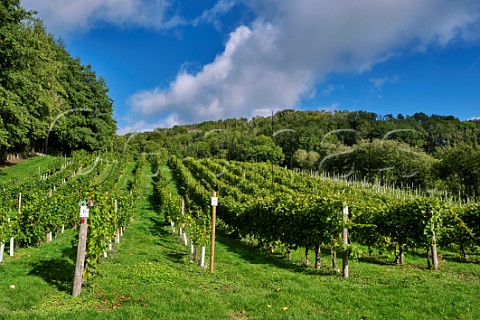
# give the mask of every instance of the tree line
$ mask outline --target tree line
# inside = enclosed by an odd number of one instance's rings
[[[89,65],[83,65],[80,60],[71,56],[62,42],[47,32],[41,20],[35,17],[35,13],[22,8],[19,0],[0,0],[0,161],[5,159],[8,154],[17,153],[45,152],[52,153],[69,153],[73,150],[83,149],[89,151],[110,149],[113,145],[117,124],[113,118],[112,100],[108,97],[108,89],[104,79],[98,77]]]
[[[420,112],[413,115],[379,115],[373,112],[357,111],[312,111],[282,110],[269,117],[258,116],[251,119],[242,118],[203,122],[198,124],[186,125],[144,133],[132,141],[130,148],[151,152],[163,147],[178,157],[211,158],[256,162],[269,162],[287,167],[312,170],[347,178],[415,188],[442,190],[448,194],[465,199],[480,196],[480,120],[461,121],[453,116],[429,115]]]

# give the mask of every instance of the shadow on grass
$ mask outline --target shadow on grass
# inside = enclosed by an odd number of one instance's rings
[[[431,270],[431,267],[428,266],[426,255],[425,253],[415,252],[406,252],[406,255],[410,256],[409,261],[405,261],[403,265],[395,262],[394,260],[388,260],[383,256],[374,256],[362,257],[358,258],[359,263],[360,262],[379,265],[384,266],[396,266],[400,268],[405,267],[413,268],[423,270]],[[415,257],[413,259],[410,257]]]
[[[164,244],[175,242],[174,237],[170,229],[165,227],[171,225],[165,221],[164,216],[160,214],[156,214],[149,217],[149,225],[147,229],[150,234],[156,237],[158,237],[158,241],[156,241],[156,244],[160,245],[166,248],[170,248],[171,247]],[[175,229],[178,231],[178,228]]]
[[[282,256],[266,253],[259,249],[236,239],[229,237],[223,230],[217,230],[217,234],[216,241],[225,246],[227,250],[234,253],[250,263],[255,264],[265,264],[295,272],[311,275],[331,276],[337,274],[324,267],[316,269],[288,260]]]
[[[62,250],[62,255],[70,259],[70,261],[74,261],[76,260],[77,252],[77,247],[76,245],[74,246],[70,246],[63,249]]]
[[[390,265],[388,266],[398,265],[393,261],[386,260],[378,257],[370,256],[372,257],[362,257],[358,258],[358,261],[361,262],[379,265]]]
[[[171,225],[164,219],[163,215],[157,214],[150,217],[149,217],[152,224],[151,228],[150,228],[152,235],[163,236],[169,233],[163,227]]]
[[[170,223],[165,220],[164,214],[158,213],[158,209],[149,209],[156,212],[148,216],[148,222],[146,225],[146,230],[152,235],[158,238],[155,242],[156,245],[163,247],[165,251],[164,251],[163,255],[169,260],[175,263],[183,263],[188,255],[186,252],[172,250],[174,244],[180,244],[180,238],[176,240],[176,235],[172,234],[170,227]],[[154,198],[149,197],[149,202],[152,207],[155,207],[154,202]],[[178,228],[176,228],[176,229],[178,233]]]
[[[173,262],[178,263],[183,263],[184,260],[187,255],[187,254],[181,252],[171,251],[170,252],[166,252],[165,255],[167,258]]]
[[[466,264],[480,264],[480,259],[479,254],[475,253],[469,254],[467,254],[468,258],[467,260],[462,259],[458,254],[449,253],[445,253],[442,255],[443,259],[454,262]]]
[[[40,277],[50,284],[54,285],[60,291],[70,293],[72,289],[75,267],[71,260],[64,258],[54,258],[56,259],[45,260],[32,264],[32,269],[29,274]]]

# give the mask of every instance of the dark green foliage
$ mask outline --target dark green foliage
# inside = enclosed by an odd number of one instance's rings
[[[455,196],[460,196],[464,198],[469,197],[479,198],[480,194],[480,150],[477,144],[471,145],[464,142],[451,146],[446,146],[437,151],[437,157],[441,160],[436,167],[438,176],[442,179],[444,186]]]
[[[34,17],[34,13],[25,11],[16,0],[2,0],[0,7],[0,160],[8,154],[40,151],[45,152],[47,136],[48,136],[48,153],[69,153],[74,150],[83,149],[90,151],[108,149],[112,147],[116,128],[116,124],[113,118],[112,102],[107,94],[108,90],[105,81],[97,76],[90,66],[83,66],[78,59],[72,58],[62,44],[56,42],[52,35],[47,33],[41,21]],[[87,111],[72,111],[79,108]]]
[[[423,113],[417,113],[411,116],[378,115],[370,112],[337,111],[333,112],[282,110],[269,117],[255,117],[250,120],[244,118],[213,121],[158,130],[136,135],[134,145],[138,153],[164,148],[178,157],[210,158],[254,162],[266,161],[284,166],[317,171],[385,184],[421,189],[445,190],[449,194],[465,198],[479,197],[479,163],[478,145],[480,141],[480,120],[461,121],[452,116],[427,115]]]

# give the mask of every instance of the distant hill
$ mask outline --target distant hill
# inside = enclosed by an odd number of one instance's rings
[[[456,194],[478,196],[480,181],[480,120],[461,121],[453,116],[429,115],[420,112],[413,115],[378,115],[372,112],[358,111],[336,111],[332,112],[314,111],[282,110],[269,117],[255,117],[251,119],[242,118],[211,121],[142,133],[131,142],[129,147],[137,150],[137,154],[163,149],[179,157],[204,158],[208,157],[244,161],[267,161],[283,166],[322,171],[352,178],[408,185],[416,187],[444,189]],[[126,136],[118,138],[120,143],[126,140]]]

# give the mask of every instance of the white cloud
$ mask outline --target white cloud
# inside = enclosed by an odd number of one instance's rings
[[[334,115],[336,110],[337,112],[340,105],[338,102],[335,102],[328,106],[324,106],[319,108],[319,110],[328,113],[332,113],[330,114]]]
[[[157,128],[170,128],[176,125],[180,125],[178,115],[174,113],[170,114],[164,119],[157,122],[149,123],[145,120],[139,120],[130,125],[128,125],[121,127],[117,130],[117,135],[123,135],[128,133],[152,131]]]
[[[87,31],[99,24],[106,23],[123,27],[132,26],[143,27],[157,29],[167,29],[185,23],[182,19],[176,15],[170,16],[166,13],[171,5],[171,0],[63,0],[21,0],[22,6],[29,10],[33,10],[38,11],[39,15],[45,23],[49,31],[58,36],[67,37],[73,33],[79,33]]]
[[[320,96],[328,96],[337,91],[341,91],[345,89],[344,86],[345,85],[336,85],[328,84],[328,85],[322,88],[320,92]]]
[[[74,32],[83,32],[105,23],[120,26],[132,26],[159,29],[166,29],[189,23],[195,25],[201,22],[216,23],[221,15],[233,10],[239,2],[251,9],[256,18],[251,24],[241,26],[231,33],[226,43],[224,52],[218,54],[214,61],[193,72],[181,69],[175,79],[167,86],[140,91],[132,95],[129,102],[132,111],[130,129],[137,130],[144,127],[192,122],[238,116],[253,116],[263,109],[293,108],[303,99],[317,93],[316,86],[330,73],[361,73],[381,62],[406,53],[426,52],[433,46],[446,46],[459,41],[469,41],[478,39],[480,3],[476,0],[404,0],[400,1],[382,0],[348,0],[342,1],[320,0],[218,0],[216,4],[193,21],[187,22],[178,16],[170,14],[174,0],[22,0],[22,5],[28,9],[37,10],[51,32],[64,37]],[[377,89],[399,79],[387,78],[370,79]],[[322,95],[327,95],[336,89],[328,87],[318,92]]]
[[[391,77],[375,78],[370,79],[370,81],[374,86],[377,90],[381,90],[385,84],[393,84],[398,83],[399,79],[400,78],[396,75]]]
[[[167,88],[156,88],[134,94],[129,101],[133,112],[139,112],[145,116],[174,112],[179,115],[179,122],[184,123],[238,116],[253,116],[257,110],[290,107],[295,107],[302,98],[314,91],[314,87],[328,74],[341,72],[361,73],[392,57],[412,52],[421,47],[426,51],[432,46],[446,46],[455,41],[463,40],[479,22],[479,5],[478,1],[418,0],[391,1],[385,0],[332,1],[328,0],[294,0],[286,1],[274,0],[256,1],[244,0],[258,16],[251,25],[238,27],[229,37],[224,52],[196,73],[180,72]],[[372,79],[373,84],[379,88],[398,79],[392,78]]]
[[[193,20],[192,24],[197,25],[201,23],[210,23],[216,25],[218,28],[219,22],[219,17],[228,12],[238,3],[238,0],[218,0],[218,2],[210,9],[204,11],[200,16]]]
[[[268,32],[255,33],[250,28],[243,26],[231,34],[224,52],[215,59],[212,63],[205,66],[197,74],[192,74],[182,71],[167,89],[156,88],[149,91],[138,92],[131,97],[130,102],[135,112],[140,112],[146,116],[172,111],[181,114],[181,122],[187,122],[243,115],[252,116],[256,109],[274,108],[295,104],[298,98],[298,92],[304,92],[307,88],[306,84],[311,76],[310,72],[294,71],[288,74],[274,65],[270,67],[266,66],[267,61],[247,57],[251,55],[256,55],[260,50],[268,51],[274,48],[268,48]],[[303,80],[294,85],[291,81],[291,76]],[[248,58],[251,62],[243,61]],[[258,39],[259,35],[265,39]],[[253,98],[255,103],[251,104]]]

